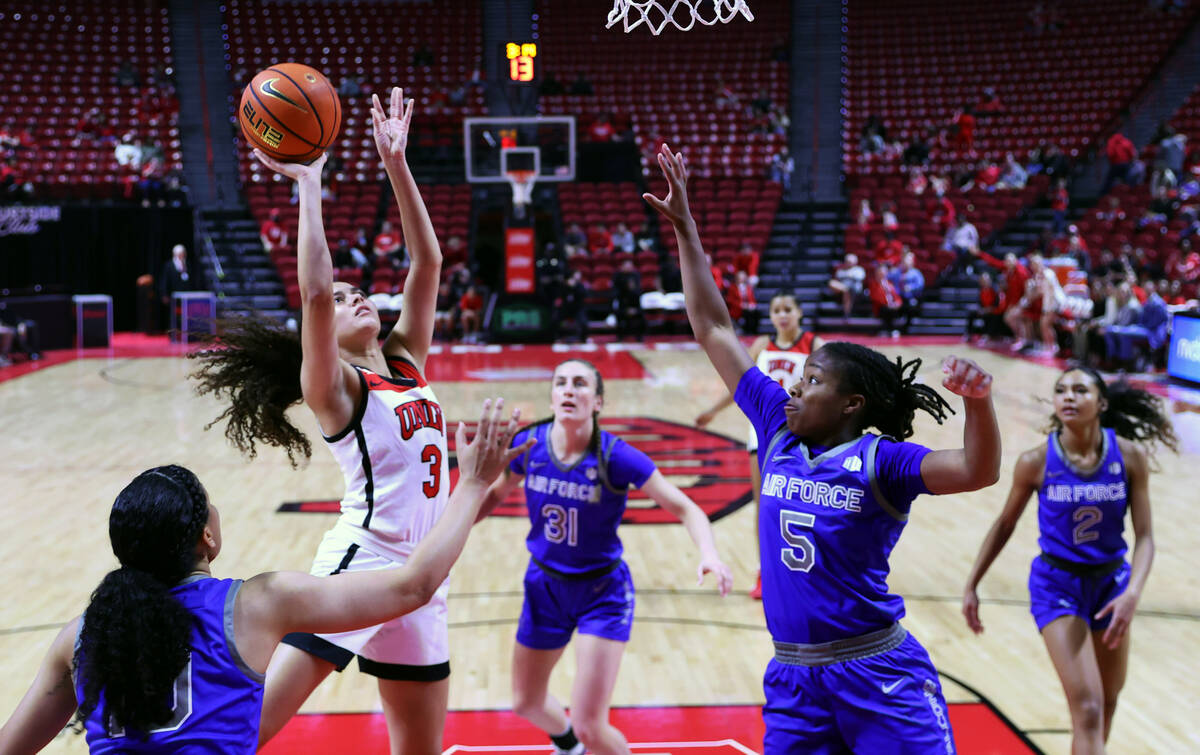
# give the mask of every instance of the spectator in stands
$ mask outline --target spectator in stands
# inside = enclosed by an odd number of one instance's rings
[[[862,153],[868,155],[875,154],[883,151],[887,142],[887,128],[879,117],[873,114],[868,116],[860,131],[860,141],[859,146]]]
[[[638,251],[650,251],[659,252],[659,247],[658,238],[648,222],[644,221],[635,235],[635,240]]]
[[[795,162],[786,146],[769,158],[769,179],[782,185],[785,193],[790,192],[792,178],[795,168]]]
[[[474,285],[470,285],[463,294],[458,303],[458,313],[463,333],[463,342],[472,343],[478,341],[482,310],[484,305],[482,297]]]
[[[1012,152],[1008,152],[1002,174],[1000,176],[996,185],[997,189],[1014,190],[1019,190],[1025,188],[1028,180],[1028,174],[1024,167],[1017,160]]]
[[[611,254],[613,251],[613,243],[611,235],[607,230],[604,224],[597,223],[588,235],[588,250],[593,254]]]
[[[588,290],[581,271],[575,270],[559,289],[553,302],[552,319],[556,340],[562,337],[568,320],[572,322],[575,333],[575,339],[582,344],[588,340],[589,325],[586,310]]]
[[[904,253],[904,244],[896,238],[894,232],[889,230],[884,232],[883,236],[877,243],[873,249],[873,257],[875,261],[884,263],[890,267],[899,263]]]
[[[32,198],[36,192],[34,185],[20,165],[16,156],[9,156],[0,163],[0,197],[11,200]]]
[[[1005,322],[1017,336],[1011,350],[1016,352],[1028,349],[1031,345],[1031,329],[1037,326],[1041,341],[1039,350],[1042,355],[1054,356],[1058,351],[1054,327],[1064,299],[1064,294],[1054,271],[1045,265],[1041,255],[1033,254],[1028,257],[1029,278],[1017,307],[1009,309],[1005,315]]]
[[[1128,185],[1130,183],[1129,179],[1130,167],[1137,155],[1136,146],[1122,133],[1118,131],[1112,134],[1106,142],[1105,151],[1109,164],[1109,168],[1100,193],[1106,195],[1113,185],[1118,180]]]
[[[773,105],[767,115],[767,121],[766,128],[768,133],[783,137],[787,136],[790,130],[790,117],[785,108],[778,105]]]
[[[1001,170],[1000,166],[989,160],[984,160],[980,164],[978,169],[974,177],[974,183],[989,193],[993,193],[996,189],[1001,177]]]
[[[1178,132],[1173,126],[1165,125],[1160,128],[1161,138],[1158,143],[1159,147],[1158,159],[1164,167],[1171,171],[1177,179],[1184,174],[1184,160],[1186,153],[1187,135]]]
[[[929,200],[928,209],[929,220],[936,229],[944,235],[957,226],[957,210],[952,201],[943,194]]]
[[[640,278],[632,260],[626,259],[614,275],[613,283],[614,299],[614,312],[616,320],[616,338],[623,341],[626,336],[634,336],[639,342],[645,339],[646,321],[640,302],[642,292]]]
[[[579,224],[573,221],[569,226],[563,237],[564,250],[568,258],[580,255],[587,256],[587,236]]]
[[[706,253],[705,258],[710,270],[710,272],[719,291],[724,294],[727,285],[725,277],[725,272],[720,265],[716,264],[713,260],[711,254]]]
[[[1082,333],[1077,329],[1075,340],[1075,346],[1077,350],[1076,359],[1095,365],[1105,364],[1108,352],[1106,334],[1110,327],[1133,325],[1140,319],[1141,309],[1132,291],[1132,287],[1127,280],[1109,282],[1107,298],[1102,313],[1088,322]]]
[[[610,113],[602,113],[596,117],[588,129],[588,136],[590,142],[604,143],[613,141],[616,136],[616,130],[612,123]]]
[[[39,329],[36,321],[20,317],[8,310],[5,302],[0,299],[0,367],[10,366],[13,351],[22,351],[31,362],[41,359]]]
[[[994,87],[984,87],[980,101],[974,108],[976,114],[981,117],[1004,112],[1005,108],[997,94]]]
[[[970,340],[977,336],[981,336],[979,343],[984,346],[990,339],[1002,337],[1006,331],[1003,320],[1004,309],[1004,294],[994,283],[990,273],[984,272],[979,275],[979,295],[977,304],[968,315],[965,339]]]
[[[1113,324],[1106,329],[1104,335],[1108,354],[1114,366],[1120,369],[1142,369],[1142,355],[1138,347],[1144,344],[1149,355],[1153,355],[1167,342],[1168,332],[1169,314],[1165,300],[1159,294],[1153,281],[1147,281],[1144,285],[1147,296],[1136,321],[1128,325]]]
[[[443,249],[443,255],[444,259],[447,264],[461,263],[466,261],[467,255],[466,244],[462,237],[456,234],[448,236]]]
[[[915,266],[915,257],[913,253],[906,251],[903,256],[899,266],[894,268],[890,271],[889,278],[893,283],[910,310],[915,311],[919,304],[925,285],[924,275]]]
[[[905,165],[923,165],[928,162],[932,148],[933,135],[937,131],[931,124],[927,124],[904,150],[902,154],[902,160]]]
[[[860,229],[864,229],[872,222],[874,215],[867,197],[860,200],[856,214],[856,223]]]
[[[388,265],[394,268],[408,267],[407,255],[400,235],[394,228],[390,221],[385,220],[381,226],[380,233],[375,237],[372,249],[378,264],[386,260]]]
[[[435,311],[434,333],[444,340],[452,340],[455,326],[454,318],[457,310],[451,291],[451,283],[449,278],[444,278],[439,285]]]
[[[584,96],[589,96],[594,94],[594,89],[592,84],[583,72],[579,71],[575,79],[571,84],[569,90],[569,95]]]
[[[346,97],[360,97],[363,93],[362,87],[363,77],[361,74],[349,74],[344,76],[338,88],[338,95]]]
[[[905,315],[904,300],[888,276],[888,268],[886,264],[877,264],[874,269],[869,286],[869,293],[873,308],[874,316],[881,319],[883,326],[883,333],[898,336],[902,330],[907,331],[907,316],[900,330],[896,328],[895,319]]]
[[[1125,220],[1127,215],[1122,207],[1120,198],[1116,196],[1109,196],[1105,201],[1105,205],[1103,209],[1096,213],[1097,219],[1105,222],[1109,225],[1110,231],[1116,224]]]
[[[660,266],[657,278],[658,290],[664,293],[671,293],[682,292],[682,278],[676,254],[666,254]]]
[[[117,87],[136,87],[140,86],[140,81],[138,75],[131,62],[127,59],[121,61],[113,79]]]
[[[432,50],[428,45],[423,43],[420,48],[414,51],[412,58],[412,65],[415,67],[429,67],[434,65],[436,61],[435,56]]]
[[[338,269],[353,269],[364,270],[368,267],[369,261],[365,253],[355,245],[351,244],[349,240],[343,237],[337,243],[333,261],[334,267]]]
[[[132,132],[128,132],[122,137],[121,142],[116,145],[114,149],[114,156],[118,165],[123,166],[129,166],[136,169],[141,165],[142,147],[140,141],[136,140]]]
[[[771,111],[773,103],[769,93],[766,87],[759,87],[750,103],[750,114],[766,115]]]
[[[956,217],[954,221],[954,226],[947,232],[943,245],[943,249],[953,252],[956,256],[955,262],[943,275],[948,277],[965,271],[973,274],[973,259],[979,248],[979,237],[978,230],[964,214]]]
[[[1055,142],[1043,142],[1034,150],[1033,154],[1036,159],[1037,172],[1053,177],[1065,175],[1070,167],[1066,156]],[[1031,167],[1029,171],[1032,175],[1036,171]]]
[[[742,334],[756,334],[759,320],[754,289],[745,271],[739,270],[735,274],[734,279],[726,293],[725,300],[732,320],[740,325]]]
[[[722,77],[718,76],[716,81],[715,96],[715,103],[718,108],[729,107],[737,107],[739,103],[739,97],[730,86],[726,84]]]
[[[844,317],[850,318],[855,301],[862,292],[867,274],[860,264],[856,255],[852,253],[847,253],[843,262],[835,267],[833,277],[828,284],[829,288],[840,295]]]
[[[614,251],[618,252],[633,253],[635,250],[635,241],[634,236],[625,223],[619,222],[616,228],[611,235],[611,240]]]
[[[951,137],[950,147],[961,152],[973,152],[974,146],[976,123],[973,108],[968,105],[963,105],[956,111],[949,126]]]
[[[1061,178],[1056,181],[1055,188],[1050,199],[1050,207],[1053,213],[1052,228],[1055,235],[1061,234],[1065,228],[1067,211],[1069,207],[1070,199],[1065,178]]]
[[[745,272],[750,286],[757,286],[759,281],[758,272],[761,256],[752,244],[747,242],[742,244],[734,259],[733,266],[735,272]]]
[[[566,90],[563,84],[558,80],[553,72],[549,72],[539,85],[538,92],[540,96],[556,96],[564,94]]]
[[[895,210],[895,206],[893,202],[888,201],[881,204],[880,221],[884,229],[888,231],[894,231],[898,229],[899,225],[898,219]]]

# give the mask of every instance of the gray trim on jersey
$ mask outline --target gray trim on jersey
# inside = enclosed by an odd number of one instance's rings
[[[1092,477],[1103,469],[1110,451],[1110,434],[1107,428],[1101,428],[1102,436],[1102,443],[1101,448],[1096,466],[1089,471],[1081,468],[1072,463],[1062,447],[1060,439],[1060,432],[1051,433],[1050,437],[1055,451],[1063,465],[1082,480]],[[1122,458],[1122,469],[1124,465]]]
[[[628,487],[620,490],[611,483],[607,472],[608,468],[609,460],[618,439],[614,436],[609,435],[610,441],[606,449],[604,446],[604,436],[602,433],[601,438],[601,454],[598,465],[598,476],[603,486],[613,493],[620,495],[624,495],[628,493]]]
[[[824,666],[877,655],[894,649],[900,645],[909,634],[898,622],[884,629],[850,638],[817,644],[790,643],[774,641],[775,653],[775,660],[782,664],[804,666]]]
[[[818,455],[813,457],[807,445],[801,441],[797,443],[797,448],[810,468],[814,468],[826,459],[842,452],[852,445],[860,440],[862,436],[860,436],[830,448]],[[764,459],[770,461],[772,456],[781,440],[792,433],[785,425],[772,438],[768,445]]]
[[[870,486],[875,499],[881,509],[899,522],[906,522],[909,516],[907,512],[902,513],[892,506],[884,494],[879,484],[876,467],[877,448],[883,436],[875,436],[867,451],[866,465]]]
[[[229,653],[236,667],[250,679],[260,684],[265,683],[265,675],[255,671],[248,666],[238,650],[235,640],[234,615],[237,596],[243,583],[241,579],[235,579],[230,586],[225,599],[223,621],[224,635]]]
[[[205,579],[212,578],[210,574],[200,573],[192,574],[180,581],[176,586],[180,586],[193,583]]]

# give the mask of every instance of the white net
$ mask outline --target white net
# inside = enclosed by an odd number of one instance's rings
[[[614,0],[613,10],[608,14],[607,29],[622,21],[626,33],[644,23],[654,35],[658,35],[666,26],[672,25],[682,31],[689,31],[697,22],[710,26],[720,23],[728,23],[740,14],[749,22],[755,19],[745,0],[666,0],[662,3],[655,0]]]

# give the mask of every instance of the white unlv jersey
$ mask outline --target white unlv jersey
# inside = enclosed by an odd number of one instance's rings
[[[386,377],[356,366],[362,386],[362,400],[349,426],[336,436],[325,438],[343,472],[346,487],[337,528],[347,530],[355,542],[380,555],[407,558],[434,525],[447,504],[450,486],[445,424],[441,408],[431,387],[413,364],[402,358],[388,357],[393,377]]]
[[[758,355],[756,363],[759,369],[786,390],[801,379],[807,356],[811,353],[814,336],[810,331],[803,331],[795,343],[785,349],[778,347],[773,338],[769,339],[767,345]]]

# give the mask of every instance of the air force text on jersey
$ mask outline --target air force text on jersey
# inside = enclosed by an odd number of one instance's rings
[[[865,494],[865,490],[840,484],[832,485],[826,482],[774,473],[770,473],[765,477],[761,491],[763,495],[854,512],[861,512],[860,501]]]
[[[573,501],[591,503],[596,503],[600,501],[601,490],[599,484],[585,484],[537,474],[530,474],[526,482],[527,488],[532,491],[549,495],[553,495]]]

